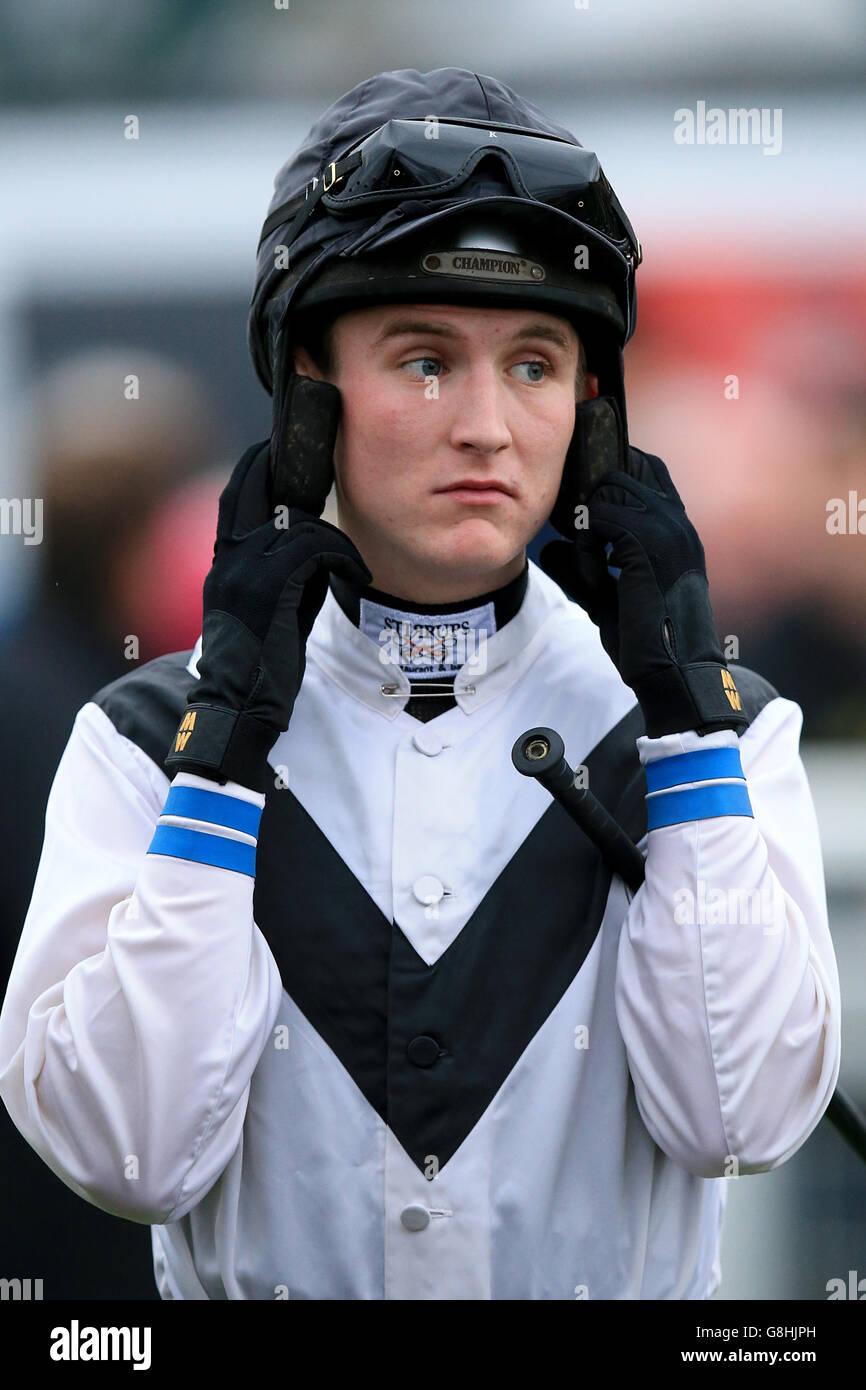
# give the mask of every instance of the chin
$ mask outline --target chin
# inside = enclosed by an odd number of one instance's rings
[[[500,569],[512,560],[522,544],[518,538],[507,537],[484,521],[461,522],[458,535],[452,531],[441,536],[435,551],[435,557],[440,564],[448,564],[457,569]]]

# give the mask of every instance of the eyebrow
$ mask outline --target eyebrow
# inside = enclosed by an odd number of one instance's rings
[[[390,338],[412,334],[424,336],[437,336],[451,338],[463,338],[467,336],[449,325],[427,320],[412,318],[399,318],[386,325],[374,341],[372,347],[377,347]],[[527,325],[511,334],[510,342],[515,342],[528,339],[539,339],[548,341],[560,347],[563,351],[568,352],[572,345],[560,330],[549,324],[540,322]]]

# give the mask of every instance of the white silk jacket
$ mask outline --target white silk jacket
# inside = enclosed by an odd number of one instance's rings
[[[0,1094],[20,1132],[69,1188],[105,1211],[152,1226],[156,1280],[163,1299],[469,1300],[706,1299],[720,1284],[719,1241],[727,1183],[783,1164],[815,1129],[832,1096],[840,1065],[840,987],[828,924],[818,826],[798,748],[802,711],[745,666],[730,666],[751,723],[746,731],[644,737],[641,713],[582,611],[533,562],[520,610],[488,640],[482,671],[468,661],[455,679],[457,706],[425,723],[405,713],[409,681],[345,615],[329,590],[308,643],[306,672],[289,728],[272,750],[273,784],[265,794],[163,770],[196,671],[197,650],[162,657],[108,685],[79,711],[50,793],[39,871],[0,1018]],[[633,897],[562,808],[511,764],[513,741],[537,724],[559,730],[570,763],[646,853],[646,880]]]

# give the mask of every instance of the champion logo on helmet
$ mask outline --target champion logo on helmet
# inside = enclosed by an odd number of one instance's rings
[[[473,278],[502,281],[521,281],[539,283],[545,279],[545,269],[539,264],[522,257],[501,252],[494,256],[480,248],[462,249],[425,254],[420,261],[422,271],[433,274],[460,275]]]

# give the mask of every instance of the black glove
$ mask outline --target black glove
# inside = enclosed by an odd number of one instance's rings
[[[602,643],[626,683],[634,690],[645,717],[646,734],[651,737],[693,729],[702,734],[721,729],[743,729],[750,724],[723,655],[711,611],[703,547],[662,460],[627,445],[614,401],[605,397],[579,403],[574,440],[564,472],[566,487],[550,520],[569,541],[551,541],[541,550],[539,565],[584,608],[600,630]],[[576,507],[585,500],[589,528],[566,529],[575,522]]]
[[[275,501],[272,440],[266,440],[248,449],[236,466],[220,498],[214,560],[203,586],[202,649],[198,664],[200,677],[188,693],[186,710],[165,762],[171,776],[184,769],[222,783],[231,780],[264,793],[270,748],[287,726],[304,676],[307,639],[326,596],[329,570],[366,586],[373,578],[351,540],[340,529],[300,508]],[[333,445],[340,411],[340,393],[332,385],[297,376],[292,389],[297,438],[313,438],[320,453],[324,437]]]

